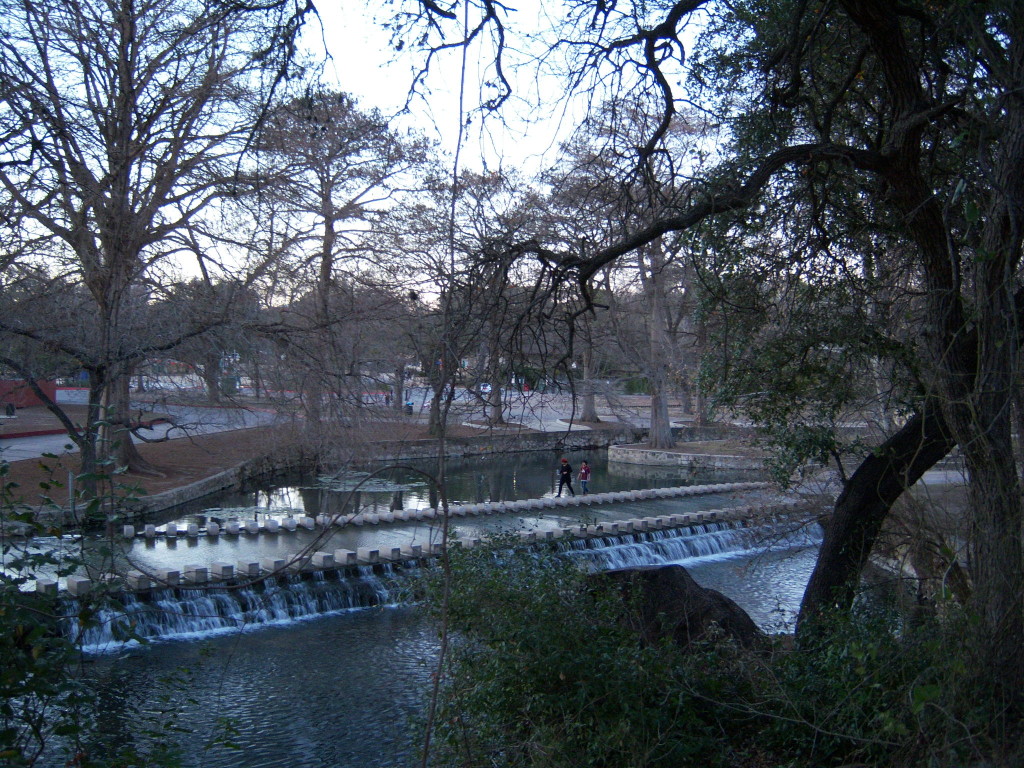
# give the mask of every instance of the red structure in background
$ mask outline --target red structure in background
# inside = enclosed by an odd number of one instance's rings
[[[0,407],[10,403],[19,408],[44,405],[43,401],[22,380],[0,380]],[[50,381],[36,381],[37,386],[52,400],[56,402],[56,382]]]

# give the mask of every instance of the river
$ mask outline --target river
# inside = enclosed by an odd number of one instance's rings
[[[394,605],[346,609],[230,630],[202,631],[135,647],[123,647],[90,657],[86,672],[103,693],[102,715],[97,727],[106,748],[152,738],[153,727],[182,748],[185,768],[393,768],[412,764],[415,754],[410,723],[421,709],[436,658],[437,638],[418,606]],[[685,542],[672,539],[637,543],[626,536],[618,546],[583,554],[597,567],[615,567],[622,564],[678,562],[686,566],[699,583],[722,591],[746,609],[761,626],[772,631],[785,630],[791,622],[814,561],[816,542],[814,534],[798,531],[780,538],[775,531],[709,526]],[[458,471],[453,485],[461,496],[474,496],[481,485],[509,499],[510,489],[527,485],[522,494],[550,493],[549,455],[505,461],[497,471],[504,480],[497,482],[484,465],[467,466]],[[591,457],[604,488],[657,486],[685,481],[681,476],[667,477],[662,469],[642,479],[633,467],[618,474],[598,455]],[[235,502],[242,509],[274,507],[257,497],[216,502],[217,515],[223,517]],[[288,486],[261,490],[262,499],[302,499]],[[208,510],[187,515],[213,515]]]

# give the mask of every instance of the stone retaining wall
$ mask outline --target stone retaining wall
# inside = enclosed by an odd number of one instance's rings
[[[671,450],[650,449],[639,445],[615,445],[608,448],[608,461],[653,466],[678,466],[697,471],[706,470],[747,470],[754,471],[763,469],[763,462],[762,458],[734,455],[723,455],[699,453],[687,453]]]
[[[157,513],[216,493],[240,489],[248,483],[270,479],[319,464],[331,465],[331,456],[315,455],[295,445],[272,454],[248,461],[239,466],[180,488],[134,500],[127,510],[129,515],[139,516]],[[568,433],[530,433],[451,439],[445,441],[447,455],[452,458],[477,457],[507,453],[552,450],[570,451],[607,448],[614,443],[623,441],[636,442],[646,431],[625,427],[620,430],[575,431]],[[437,439],[370,444],[363,459],[367,463],[385,463],[437,457],[439,444]],[[346,457],[334,457],[333,461],[350,460]]]

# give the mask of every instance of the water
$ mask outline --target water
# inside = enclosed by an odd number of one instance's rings
[[[117,651],[126,640],[130,641],[205,636],[309,619],[332,613],[404,601],[410,573],[436,566],[436,560],[385,563],[312,573],[276,575],[252,583],[212,585],[206,588],[158,589],[141,596],[124,594],[96,614],[97,622],[82,634],[74,617],[80,612],[75,599],[65,599],[62,614],[68,617],[63,630],[91,653]],[[770,532],[775,550],[792,551],[818,543],[803,531],[784,532],[745,528],[742,524],[722,522],[669,530],[658,530],[598,539],[562,539],[540,547],[554,546],[563,556],[577,560],[592,571],[609,570],[675,563],[697,564],[718,558],[734,557],[738,553],[764,549],[763,542]]]
[[[175,522],[181,527],[191,523],[205,525],[208,521],[257,520],[266,515],[301,514],[309,515],[388,511],[400,500],[404,508],[436,508],[440,503],[426,475],[436,475],[436,460],[402,462],[413,470],[400,467],[382,472],[367,480],[371,467],[342,470],[317,476],[298,476],[265,484],[247,491],[219,496],[214,504],[209,498],[165,513],[158,522]],[[494,502],[553,496],[557,489],[556,466],[561,453],[537,451],[498,456],[451,459],[446,464],[446,488],[449,501],[464,503]],[[581,460],[586,459],[592,466],[591,493],[758,479],[756,473],[739,471],[728,473],[693,472],[682,467],[660,467],[609,462],[605,449],[567,454],[577,472]],[[358,498],[349,495],[362,482]],[[574,489],[579,493],[579,483],[574,478]]]
[[[138,537],[127,543],[115,529],[110,537],[92,536],[79,540],[38,537],[31,542],[31,552],[48,552],[62,559],[79,554],[93,573],[138,569],[150,574],[165,568],[180,571],[193,564],[209,568],[213,562],[259,562],[266,558],[291,559],[294,554],[309,548],[330,552],[336,549],[383,548],[419,545],[426,547],[441,540],[440,522],[429,522],[333,527],[328,529],[284,531],[283,524],[289,517],[327,515],[389,511],[400,497],[402,509],[436,507],[438,502],[422,475],[407,469],[397,469],[371,478],[355,500],[348,493],[367,473],[361,472],[335,473],[329,477],[297,479],[269,484],[245,493],[234,493],[206,499],[162,516],[161,525],[173,523],[180,532],[189,524],[198,524],[276,520],[283,528],[276,534],[160,537],[153,539]],[[537,531],[640,517],[715,509],[764,499],[761,491],[746,494],[720,493],[674,499],[563,508],[483,517],[451,518],[450,534],[462,539],[481,538],[502,532]],[[559,453],[536,452],[495,457],[453,460],[448,472],[448,494],[452,503],[496,502],[553,496],[556,487],[555,467]],[[573,455],[574,466],[584,457],[593,462],[592,493],[751,479],[751,473],[717,474],[693,473],[681,468],[609,464],[606,450]],[[57,578],[54,568],[36,567],[37,576]],[[422,470],[434,470],[433,462],[420,462]],[[0,554],[5,563],[11,558]]]
[[[178,721],[195,732],[181,739],[189,754],[185,764],[197,768],[340,768],[351,767],[378,768],[408,764],[412,754],[410,719],[420,711],[436,647],[435,636],[419,610],[404,606],[349,612],[257,632],[217,636],[201,642],[173,642],[124,654],[120,658],[99,657],[89,673],[107,693],[103,719],[98,725],[108,749],[137,735],[154,703],[154,694],[166,688],[165,677],[180,680],[184,690],[169,690]],[[239,732],[231,735],[239,750],[216,744],[196,750],[221,736],[221,719],[228,717]],[[189,671],[182,681],[182,669]]]
[[[89,674],[103,686],[110,703],[99,726],[108,739],[132,739],[166,677],[175,678],[183,668],[192,674],[170,700],[182,723],[197,731],[182,742],[188,747],[187,768],[320,768],[337,767],[382,768],[412,765],[415,753],[409,721],[421,710],[437,654],[436,636],[417,607],[392,605],[369,608],[337,608],[327,615],[287,618],[255,632],[251,623],[243,622],[239,631],[208,633],[94,657]],[[595,568],[612,568],[627,565],[677,562],[686,566],[698,582],[733,597],[762,627],[779,629],[792,620],[814,561],[816,537],[804,532],[753,531],[711,524],[683,537],[665,532],[621,537],[617,543],[584,550],[578,542],[569,547],[569,556],[586,558]],[[220,720],[227,717],[239,730],[231,738],[241,746],[240,751],[220,745],[198,747],[217,740]],[[769,536],[775,547],[764,552]]]
[[[129,742],[147,726],[162,725],[173,716],[192,733],[176,737],[185,753],[184,768],[346,768],[393,768],[414,763],[411,720],[421,711],[437,652],[437,636],[417,606],[395,604],[397,589],[389,574],[364,568],[354,579],[299,580],[225,594],[196,591],[158,596],[157,607],[129,600],[128,610],[140,632],[157,638],[154,643],[132,648],[109,644],[112,625],[125,619],[110,615],[104,629],[85,640],[103,654],[91,656],[87,673],[103,691],[104,705],[98,729],[107,748]],[[613,542],[565,543],[567,556],[584,558],[595,568],[682,562],[700,583],[730,595],[764,628],[780,629],[792,620],[814,561],[816,540],[799,532],[780,537],[776,531],[760,532],[775,539],[776,548],[765,554],[759,532],[711,524],[684,536],[666,531],[624,536]],[[452,497],[461,501],[506,500],[550,495],[554,487],[554,459],[544,454],[509,457],[488,473],[485,462],[463,462],[453,470]],[[339,503],[336,491],[284,485],[218,501],[217,507],[176,513],[179,523],[274,513],[292,504],[309,515]],[[710,482],[676,470],[654,469],[643,480],[615,472],[599,454],[594,454],[594,492]],[[599,520],[601,507],[576,510],[547,510],[530,517],[457,519],[461,535],[485,532],[486,524],[512,529],[558,527],[581,515]],[[683,512],[739,503],[725,494],[612,505],[614,519]],[[164,542],[144,543],[131,554],[153,567],[185,555],[197,560],[207,541],[182,538],[171,546]],[[223,560],[245,558],[244,548],[259,539],[260,545],[296,550],[306,532],[235,539]],[[419,498],[414,479],[393,477],[386,482],[401,484],[406,506],[429,505],[429,489]],[[391,486],[364,494],[361,505],[389,504],[395,490]],[[225,746],[224,721],[238,729],[229,737],[239,748]],[[375,542],[391,529],[373,527]],[[751,478],[717,475],[714,482]],[[430,525],[414,535],[432,536]],[[367,535],[363,528],[344,535]]]

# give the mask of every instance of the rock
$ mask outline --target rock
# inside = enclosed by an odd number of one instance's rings
[[[632,601],[634,606],[626,617],[627,622],[639,632],[644,642],[653,643],[668,638],[684,649],[694,642],[704,640],[721,633],[747,648],[753,648],[765,641],[765,636],[746,612],[732,600],[718,591],[700,586],[681,565],[668,565],[626,569],[595,575],[594,579],[607,580],[618,586],[627,602]]]

